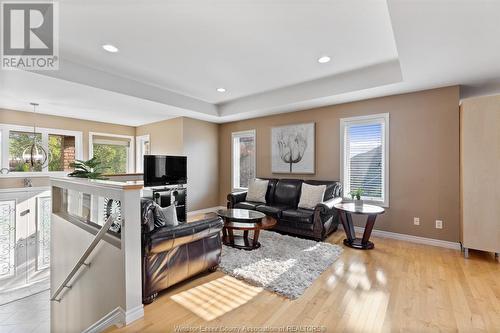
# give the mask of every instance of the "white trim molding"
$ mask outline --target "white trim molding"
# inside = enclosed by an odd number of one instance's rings
[[[255,152],[255,157],[253,163],[253,167],[255,175],[257,174],[256,169],[257,149],[256,132],[255,128],[250,130],[240,131],[231,133],[231,186],[233,191],[246,190],[246,188],[239,187],[239,183],[236,187],[235,175],[239,173],[239,165],[237,166],[238,170],[236,170],[234,160],[236,152],[234,143],[236,138],[247,137],[252,136],[254,140]],[[239,182],[239,176],[237,181]]]
[[[348,193],[350,189],[345,182],[347,166],[347,159],[345,159],[346,149],[345,143],[346,141],[346,132],[345,130],[348,125],[360,125],[377,123],[382,124],[382,157],[383,161],[382,182],[382,200],[376,200],[368,198],[363,198],[364,202],[383,206],[384,207],[389,207],[389,183],[390,175],[389,171],[390,161],[389,155],[390,151],[390,136],[389,138],[390,129],[389,125],[390,121],[390,117],[389,113],[383,113],[377,114],[343,118],[340,119],[340,181],[344,189],[344,193],[343,194],[345,199],[350,199]]]
[[[118,327],[121,327],[125,325],[125,311],[121,307],[117,307],[103,317],[95,323],[83,331],[81,333],[97,333],[101,332],[110,327],[114,325]]]
[[[125,312],[125,324],[127,325],[143,317],[144,317],[144,308],[143,304],[140,304],[140,305]]]
[[[214,206],[216,207],[211,207],[199,210],[193,211],[188,212],[187,214],[188,216],[192,216],[194,215],[207,213],[216,212],[221,209],[226,209],[226,207],[222,206]]]
[[[386,231],[374,229],[373,228],[371,236],[386,238],[398,240],[427,245],[457,250],[461,250],[460,242],[454,242],[423,237],[405,234],[397,233]],[[362,234],[366,228],[354,226],[354,228],[356,233]],[[343,227],[340,224],[339,227]]]
[[[143,173],[144,169],[143,171],[144,156],[150,154],[151,147],[148,151],[144,151],[144,145],[146,142],[149,143],[149,148],[151,145],[150,138],[150,134],[145,134],[147,135],[136,136],[136,142],[135,140],[136,150],[136,165],[135,169],[136,173]]]

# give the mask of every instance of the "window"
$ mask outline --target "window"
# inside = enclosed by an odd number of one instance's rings
[[[232,134],[232,177],[233,181],[232,183],[233,189],[244,189],[248,188],[249,180],[255,178],[255,168],[256,154],[255,131],[251,130],[252,131],[237,132]]]
[[[49,172],[62,172],[67,173],[71,171],[70,165],[76,158],[80,159],[83,157],[82,148],[82,132],[42,128],[37,127],[35,135],[33,132],[33,127],[4,124],[0,124],[0,137],[1,147],[0,152],[1,166],[0,168],[9,170],[10,173],[16,173],[20,172],[38,174]],[[26,162],[26,156],[30,154],[29,149],[34,140],[44,148],[48,155],[46,163],[33,166]]]
[[[108,174],[121,174],[134,172],[134,156],[133,137],[129,136],[95,133],[90,132],[89,135],[89,158],[95,157],[99,160],[104,168],[103,173]]]
[[[148,135],[144,135],[140,136],[136,136],[136,148],[137,152],[136,163],[136,172],[138,173],[142,173],[143,171],[144,159],[144,155],[149,155],[150,153],[150,136]]]
[[[29,148],[33,142],[33,137],[35,134],[35,141],[41,145],[42,141],[42,135],[39,133],[15,131],[10,131],[9,134],[9,168],[8,166],[10,172],[27,172],[32,171],[41,172],[43,166],[42,164],[34,165],[31,171],[31,165],[25,162],[25,158],[26,154],[30,154],[30,150]]]
[[[341,179],[344,191],[344,197],[350,197],[350,192],[359,189],[363,190],[363,200],[369,201],[380,204],[387,207],[389,203],[389,188],[388,184],[389,180],[389,157],[389,114],[373,115],[340,119],[341,135]]]
[[[49,166],[48,164],[49,171],[72,171],[71,165],[75,160],[75,155],[76,151],[75,144],[75,137],[66,135],[49,134],[48,138],[49,150]]]

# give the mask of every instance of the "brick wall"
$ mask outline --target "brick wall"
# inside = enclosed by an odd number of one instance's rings
[[[62,151],[63,167],[64,171],[69,171],[73,169],[70,167],[70,163],[74,162],[75,158],[75,138],[71,136],[65,136],[62,141]]]

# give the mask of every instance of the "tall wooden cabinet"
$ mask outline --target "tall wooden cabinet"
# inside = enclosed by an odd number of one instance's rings
[[[460,110],[461,124],[460,134],[461,142],[461,238],[465,256],[468,257],[468,248],[496,253],[497,258],[500,251],[500,96],[482,97],[463,100]]]

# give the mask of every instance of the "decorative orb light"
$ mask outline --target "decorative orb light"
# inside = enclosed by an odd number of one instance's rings
[[[36,131],[36,124],[33,127],[33,133],[32,142],[23,150],[22,157],[23,161],[30,167],[30,171],[34,171],[38,168],[42,169],[48,161],[48,153],[38,141]],[[30,103],[33,107],[33,112],[35,116],[37,104],[39,103]]]
[[[48,159],[48,155],[44,148],[37,142],[35,137],[32,143],[25,148],[23,152],[22,157],[23,161],[29,165],[33,169],[44,166]]]

